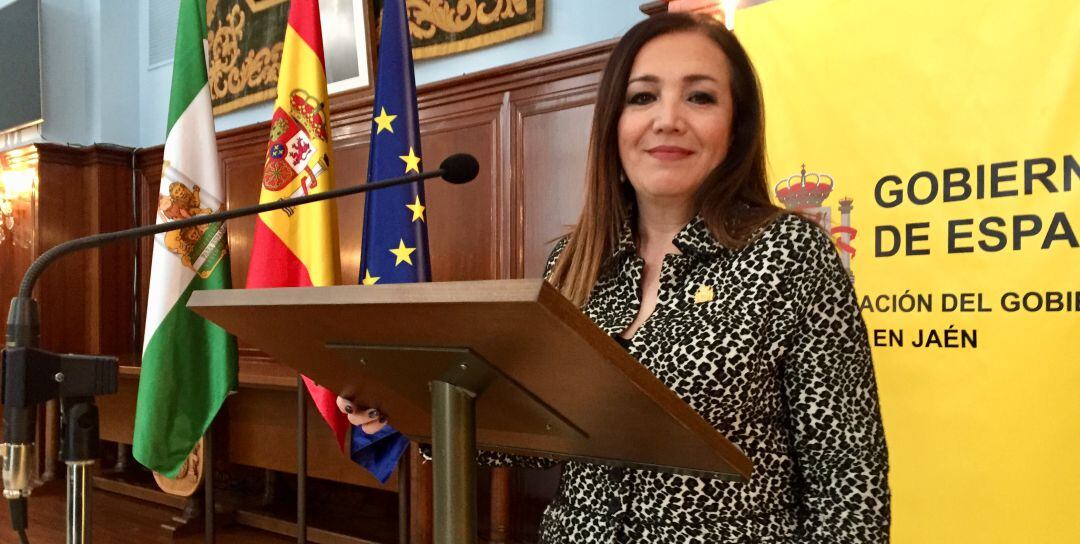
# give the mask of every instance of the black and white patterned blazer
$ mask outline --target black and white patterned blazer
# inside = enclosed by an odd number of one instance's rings
[[[672,241],[682,254],[668,254],[663,262],[656,310],[629,341],[628,351],[750,457],[755,467],[750,481],[744,484],[578,462],[566,462],[556,498],[546,509],[540,526],[543,544],[617,543],[883,543],[889,540],[890,508],[887,453],[867,335],[850,280],[826,232],[797,215],[783,215],[757,233],[746,247],[734,252],[716,243],[700,217],[693,219]],[[604,331],[616,336],[637,317],[643,263],[626,228],[610,267],[601,277],[583,311]],[[485,452],[480,457],[485,464],[546,467],[553,461]],[[714,300],[695,303],[695,294],[704,286],[714,289]],[[557,244],[548,261],[548,272],[566,243]]]

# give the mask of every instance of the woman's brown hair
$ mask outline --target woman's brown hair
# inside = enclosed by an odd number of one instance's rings
[[[636,55],[646,43],[662,35],[684,32],[697,32],[709,38],[719,46],[727,58],[731,75],[731,92],[734,106],[730,146],[723,162],[707,176],[696,197],[697,209],[715,239],[724,246],[734,249],[744,246],[754,231],[784,212],[772,203],[767,182],[765,160],[764,111],[757,75],[748,56],[733,34],[715,19],[681,13],[668,13],[652,17],[632,27],[617,44],[605,67],[599,88],[592,124],[585,180],[586,196],[582,213],[548,279],[570,300],[579,306],[585,304],[607,261],[613,253],[625,222],[629,220],[635,197],[631,183],[620,183],[621,171],[617,132],[618,124],[625,104],[627,83]]]

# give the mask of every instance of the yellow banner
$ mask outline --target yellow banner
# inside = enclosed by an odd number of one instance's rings
[[[779,201],[808,210],[831,230],[850,267],[870,333],[890,454],[894,543],[1072,543],[1080,537],[1080,356],[1080,43],[1080,3],[1070,0],[1045,0],[1027,3],[977,0],[773,1],[739,12],[736,31],[758,69],[765,95],[770,163]]]

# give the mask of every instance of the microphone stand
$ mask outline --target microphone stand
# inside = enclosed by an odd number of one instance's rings
[[[13,527],[23,543],[27,542],[27,499],[30,495],[36,456],[34,445],[37,405],[52,399],[61,398],[63,415],[62,456],[67,466],[67,544],[87,544],[91,542],[90,503],[92,496],[89,475],[98,454],[99,440],[98,412],[93,397],[115,393],[117,388],[118,360],[112,357],[52,353],[38,348],[40,337],[40,316],[32,292],[37,279],[49,264],[62,255],[111,243],[247,216],[438,177],[458,185],[475,179],[479,167],[476,159],[468,155],[454,155],[445,159],[438,170],[392,179],[173,221],[84,237],[64,242],[47,250],[32,263],[23,276],[17,296],[11,300],[3,359],[3,380],[4,430],[0,453],[3,457],[3,497],[9,500]]]

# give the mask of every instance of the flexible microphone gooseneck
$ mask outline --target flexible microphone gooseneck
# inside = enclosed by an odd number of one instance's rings
[[[198,226],[329,199],[440,177],[451,183],[460,184],[473,180],[479,172],[479,164],[473,156],[466,154],[455,154],[445,159],[436,170],[392,179],[271,202],[173,221],[84,237],[61,243],[46,251],[33,262],[25,273],[19,288],[18,298],[30,298],[33,286],[45,267],[58,257],[78,250],[101,246],[119,240],[143,237],[194,226]]]
[[[36,479],[34,446],[37,404],[58,396],[87,396],[115,392],[116,359],[75,356],[59,356],[38,350],[40,318],[32,294],[35,283],[47,266],[59,257],[79,250],[97,247],[121,240],[145,237],[179,229],[213,223],[384,188],[439,177],[453,184],[462,184],[473,180],[479,172],[479,162],[469,154],[455,154],[445,159],[437,170],[365,184],[162,223],[83,237],[61,243],[44,252],[29,267],[22,278],[17,296],[12,300],[8,317],[3,376],[4,432],[0,452],[3,456],[3,496],[10,501],[13,527],[24,541],[27,522],[26,498],[30,496],[32,483]],[[83,386],[64,382],[64,371],[78,368],[74,373],[85,375],[93,383]]]

